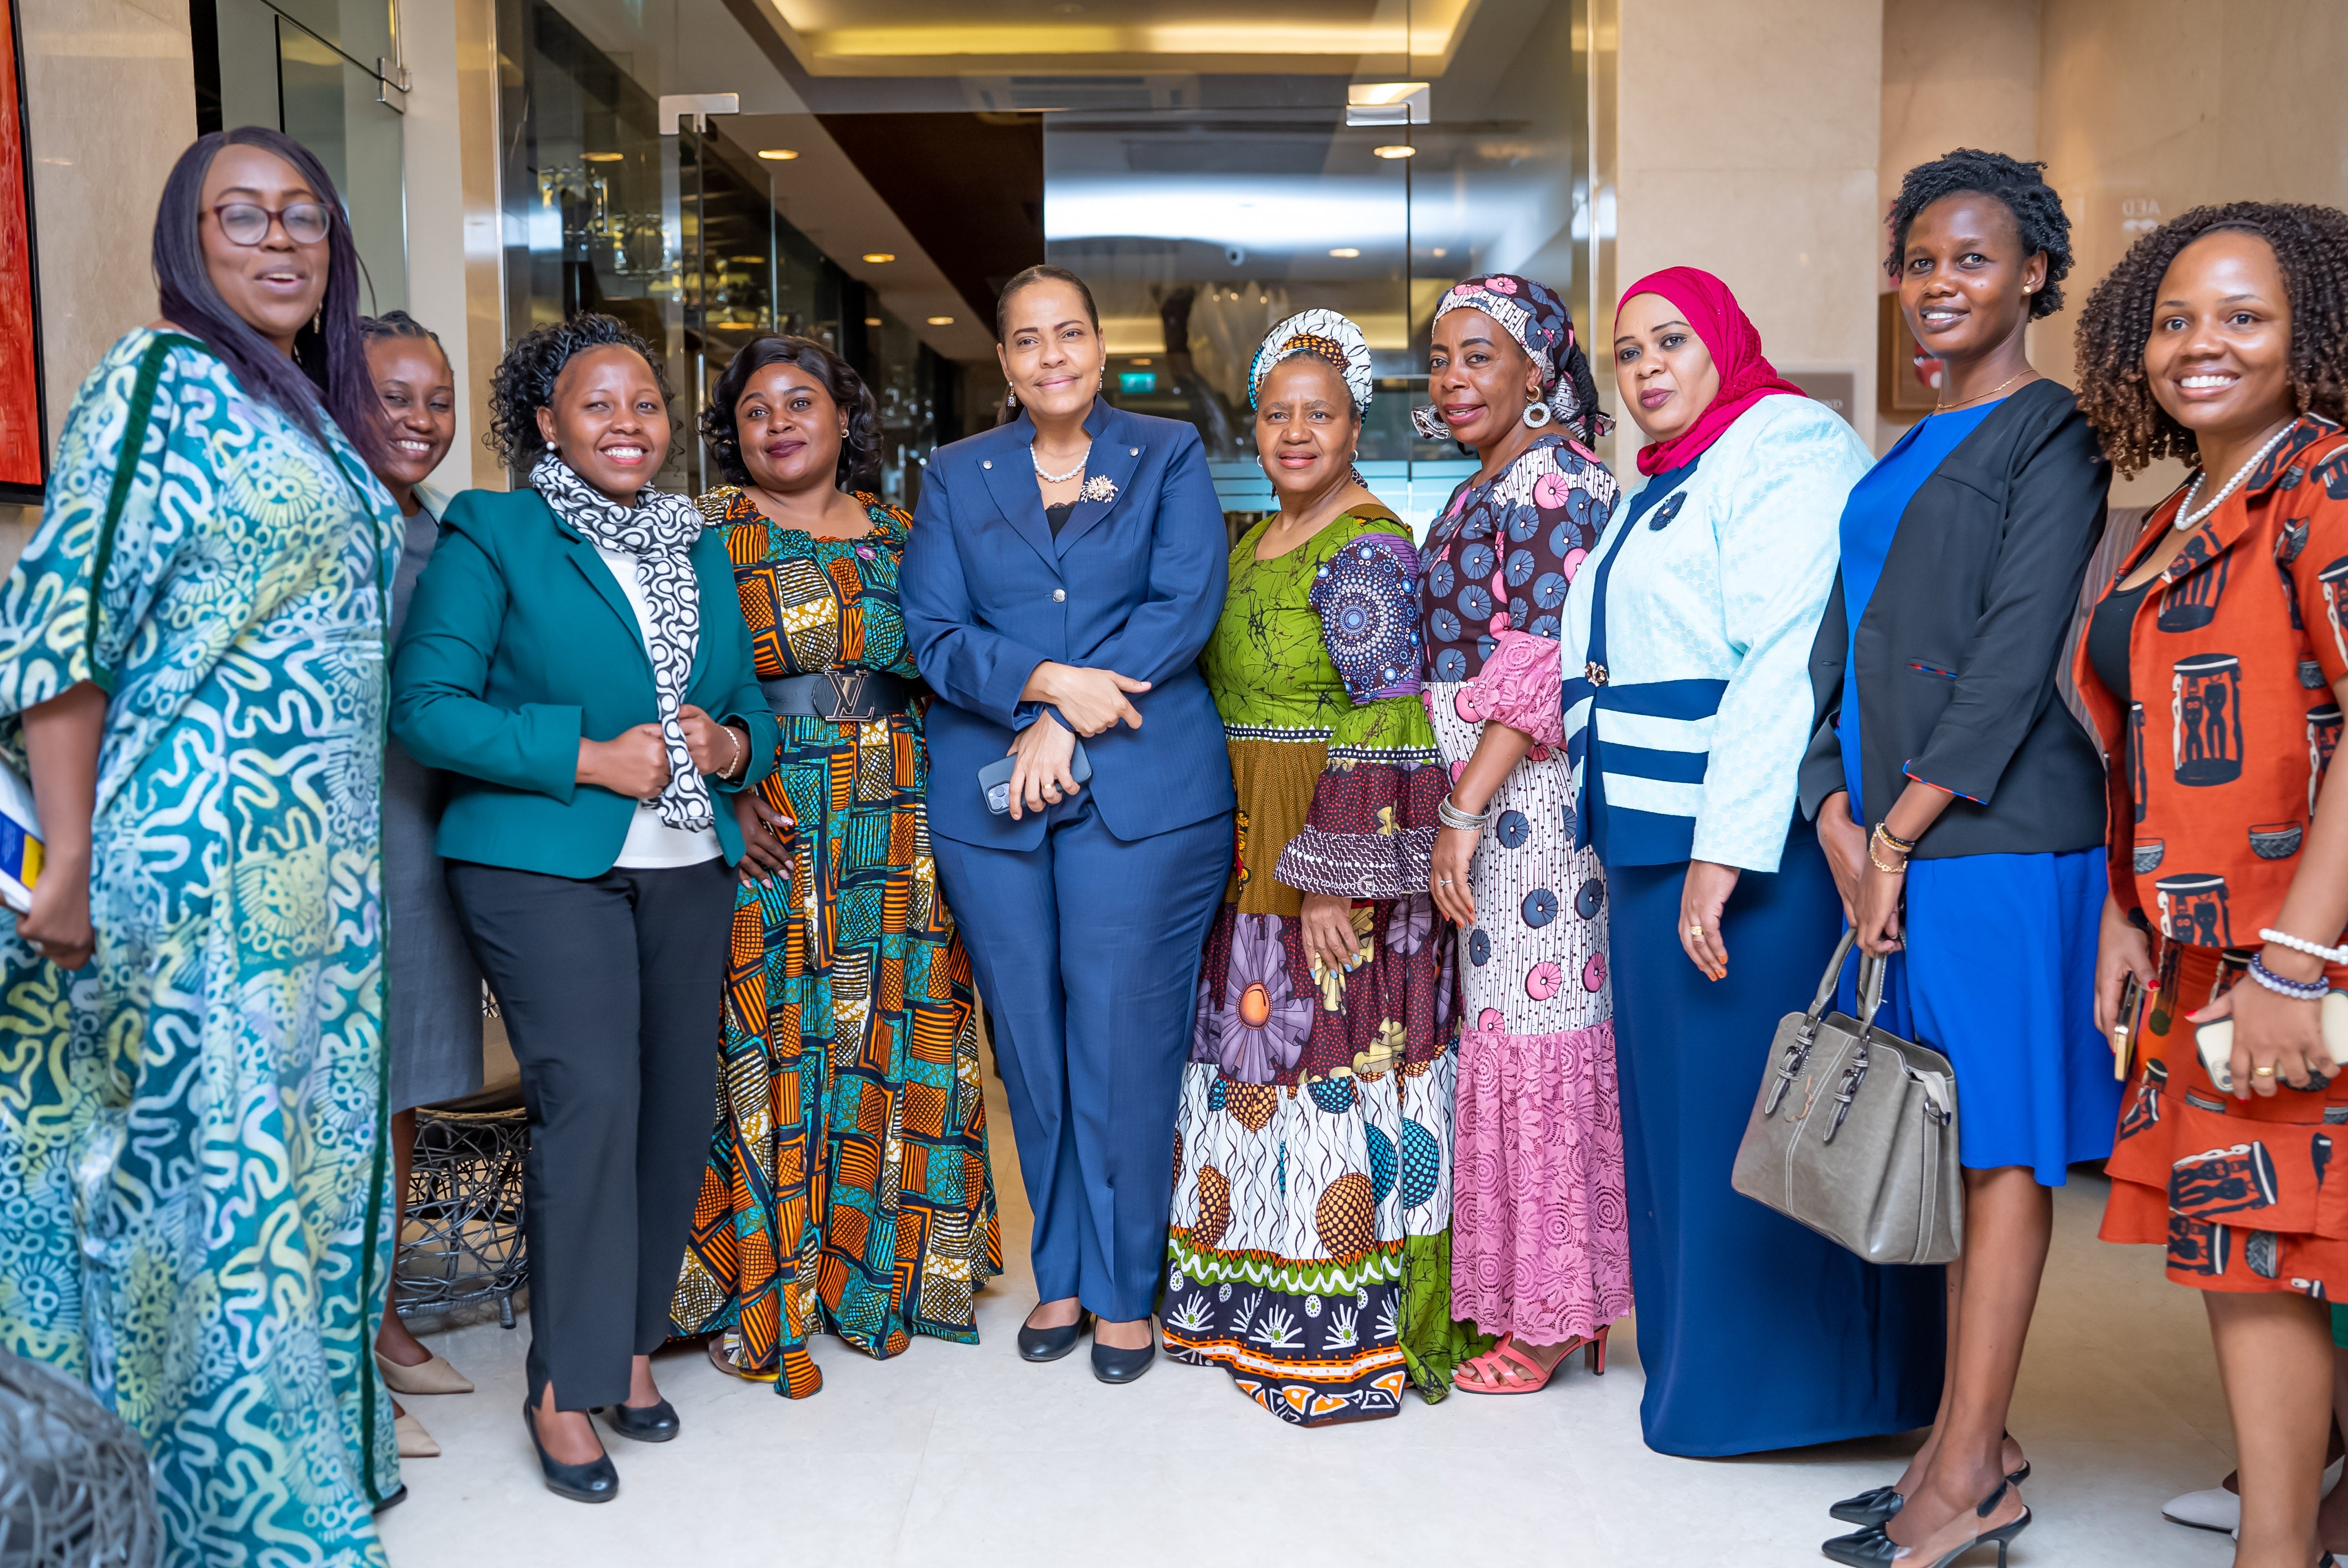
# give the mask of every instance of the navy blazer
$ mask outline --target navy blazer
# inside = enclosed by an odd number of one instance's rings
[[[1220,616],[1227,584],[1228,537],[1197,430],[1188,424],[1125,412],[1097,400],[1084,425],[1094,438],[1086,473],[1115,485],[1112,499],[1079,501],[1056,538],[1045,517],[1030,455],[1035,428],[1028,415],[935,451],[926,468],[901,575],[901,601],[909,644],[923,677],[941,699],[927,713],[931,830],[955,842],[1025,851],[1040,842],[1045,818],[1029,812],[1019,821],[988,812],[976,775],[1007,753],[1014,734],[1042,712],[1019,696],[1032,671],[1044,661],[1112,670],[1153,685],[1131,700],[1145,722],[1138,731],[1120,724],[1083,743],[1095,771],[1086,790],[1109,832],[1128,842],[1232,812],[1236,802],[1220,720],[1196,662]]]

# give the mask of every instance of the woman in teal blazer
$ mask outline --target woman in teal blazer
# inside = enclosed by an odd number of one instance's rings
[[[719,1011],[740,837],[733,812],[712,802],[768,772],[779,737],[760,689],[724,541],[685,500],[650,488],[668,448],[667,387],[648,348],[615,319],[592,314],[526,333],[498,369],[493,437],[530,487],[506,494],[472,491],[451,502],[395,655],[392,727],[416,758],[458,775],[437,838],[460,923],[501,1004],[530,1122],[523,1194],[532,1293],[527,1419],[551,1489],[584,1501],[616,1496],[617,1475],[586,1414],[600,1408],[623,1436],[665,1441],[679,1421],[653,1382],[647,1356],[670,1336],[669,1309],[713,1124],[716,1063],[709,1030]]]

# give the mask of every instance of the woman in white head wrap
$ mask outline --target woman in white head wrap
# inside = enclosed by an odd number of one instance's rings
[[[1242,1390],[1285,1420],[1313,1425],[1395,1414],[1406,1384],[1439,1399],[1467,1342],[1449,1313],[1452,935],[1427,898],[1428,859],[1444,780],[1421,693],[1416,555],[1407,527],[1367,491],[1353,465],[1373,386],[1369,350],[1358,327],[1334,311],[1292,316],[1268,335],[1251,369],[1251,429],[1282,509],[1246,532],[1230,557],[1230,594],[1201,664],[1223,723],[1240,804],[1237,866],[1206,945],[1194,1046],[1182,1092],[1164,1337],[1172,1358],[1224,1366]]]

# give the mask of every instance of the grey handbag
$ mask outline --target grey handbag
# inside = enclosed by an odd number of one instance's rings
[[[1884,986],[1883,960],[1860,957],[1860,1020],[1827,1010],[1855,935],[1846,930],[1807,1013],[1786,1015],[1773,1042],[1778,1063],[1764,1079],[1734,1164],[1734,1190],[1790,1217],[1875,1264],[1927,1265],[1952,1262],[1962,1251],[1962,1191],[1958,1158],[1956,1081],[1951,1062],[1940,1053],[1888,1034],[1873,1026]]]

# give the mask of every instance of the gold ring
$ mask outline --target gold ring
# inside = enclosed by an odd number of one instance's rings
[[[1688,929],[1688,935],[1694,938],[1701,938],[1704,936],[1704,929],[1700,922],[1692,922]]]
[[[2272,1065],[2256,1067],[2252,1068],[2252,1077],[2270,1078],[2276,1075],[2276,1070]]]

